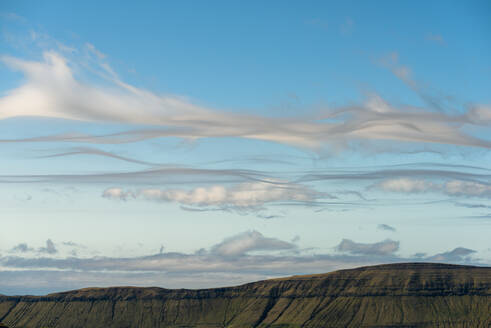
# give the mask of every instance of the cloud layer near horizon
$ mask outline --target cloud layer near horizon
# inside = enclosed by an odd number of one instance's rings
[[[147,285],[151,282],[165,287],[182,288],[199,288],[228,285],[249,282],[254,280],[298,274],[324,273],[334,270],[383,263],[425,261],[470,264],[478,264],[478,260],[472,258],[474,250],[458,247],[453,250],[429,256],[425,255],[415,255],[411,257],[401,257],[396,254],[399,249],[399,241],[388,240],[372,243],[359,243],[345,238],[334,248],[334,252],[320,253],[300,249],[295,243],[265,236],[258,231],[252,230],[229,237],[207,249],[200,249],[193,253],[162,252],[151,255],[125,258],[105,257],[78,257],[74,256],[64,257],[53,252],[45,252],[45,256],[14,255],[0,256],[0,276],[4,288],[18,289],[22,286],[16,277],[28,277],[39,284],[36,288],[41,292],[84,287],[91,285],[105,286],[116,285],[121,281],[135,285]],[[22,242],[23,251],[36,253],[36,249]],[[78,248],[74,243],[62,243],[63,249]],[[46,246],[55,248],[55,244],[50,239]],[[196,280],[197,276],[204,278]]]

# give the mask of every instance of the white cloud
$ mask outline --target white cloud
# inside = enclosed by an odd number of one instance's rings
[[[443,187],[444,192],[450,195],[463,196],[468,196],[491,197],[491,185],[477,182],[461,181],[457,180],[453,180],[445,183]]]
[[[374,187],[384,191],[404,193],[416,193],[437,192],[446,194],[452,196],[477,197],[482,197],[487,198],[491,197],[491,185],[487,183],[458,180],[450,180],[445,182],[439,183],[432,182],[420,179],[402,178],[398,178],[396,179],[388,179],[374,185]]]
[[[411,193],[426,192],[432,190],[435,186],[430,182],[424,180],[405,178],[400,178],[396,179],[391,179],[385,180],[378,184],[378,187],[386,191],[398,192]]]
[[[491,148],[491,141],[484,139],[479,139],[465,133],[464,126],[469,125],[489,125],[491,122],[476,119],[488,117],[486,106],[478,106],[459,116],[407,106],[402,108],[395,107],[376,95],[369,97],[366,104],[324,111],[310,117],[274,118],[220,111],[195,105],[181,97],[169,95],[164,96],[127,84],[120,79],[100,52],[92,44],[87,44],[87,49],[94,56],[85,65],[91,64],[90,70],[105,78],[109,85],[90,83],[77,77],[75,73],[84,69],[84,65],[78,65],[76,59],[69,60],[55,51],[46,51],[42,61],[29,61],[7,56],[1,57],[1,61],[11,68],[23,72],[27,81],[19,87],[9,91],[0,100],[0,119],[18,116],[37,116],[89,121],[140,124],[148,127],[115,135],[93,137],[85,135],[46,136],[28,141],[62,141],[106,143],[119,142],[129,142],[146,139],[172,136],[191,139],[211,137],[237,137],[270,141],[296,146],[316,149],[333,145],[346,145],[349,140],[385,140],[428,143],[437,143]],[[410,72],[400,69],[396,72],[405,79],[416,92],[422,92],[407,76]],[[431,103],[436,99],[424,95]]]
[[[102,197],[110,199],[116,199],[125,201],[129,198],[135,198],[135,194],[133,192],[129,191],[124,191],[123,189],[119,188],[109,188],[103,191]]]
[[[125,200],[138,198],[160,202],[175,202],[183,205],[201,207],[206,207],[210,206],[224,208],[233,208],[241,210],[254,209],[259,208],[268,203],[277,202],[312,202],[320,198],[330,197],[325,193],[321,193],[307,187],[301,185],[289,184],[278,184],[271,180],[271,183],[263,182],[248,182],[235,185],[229,187],[221,185],[215,185],[208,187],[199,187],[191,190],[177,189],[143,189],[135,191],[126,191],[120,188],[110,188],[105,190],[102,195],[104,198]]]

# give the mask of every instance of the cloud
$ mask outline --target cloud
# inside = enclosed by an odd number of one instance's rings
[[[445,45],[446,43],[442,35],[438,34],[437,34],[430,33],[426,35],[425,39],[432,42],[442,45]]]
[[[248,182],[235,185],[229,187],[221,185],[215,185],[208,187],[199,187],[191,190],[177,189],[142,189],[135,191],[126,191],[120,188],[111,188],[107,189],[103,192],[102,197],[110,199],[126,200],[138,198],[148,200],[160,202],[175,202],[185,206],[206,207],[210,206],[227,209],[247,210],[258,209],[267,203],[280,202],[292,202],[309,203],[321,198],[331,198],[328,194],[319,192],[301,185],[283,183],[279,181],[271,181],[270,183],[266,182]]]
[[[470,108],[468,116],[470,120],[476,124],[484,124],[489,125],[491,122],[491,106],[489,105],[474,105]]]
[[[353,19],[349,17],[347,17],[341,25],[340,28],[342,34],[344,35],[348,35],[353,33],[355,24]]]
[[[491,185],[478,182],[465,181],[453,180],[454,181],[449,181],[443,186],[445,193],[450,195],[471,197],[473,196],[491,198]]]
[[[459,248],[456,248],[451,251],[446,252],[437,254],[428,258],[428,260],[442,262],[466,262],[470,261],[469,256],[470,255],[474,253],[476,253],[476,251],[471,249],[461,247],[457,247]]]
[[[87,147],[74,147],[67,151],[63,152],[49,155],[41,156],[38,158],[52,158],[69,156],[80,155],[93,155],[110,158],[116,159],[132,163],[140,164],[144,165],[157,166],[157,164],[139,160],[127,157],[117,155],[110,152],[103,151],[95,148]]]
[[[324,273],[335,270],[384,263],[422,261],[429,261],[426,257],[403,258],[391,256],[353,255],[308,255],[284,256],[245,255],[234,257],[211,255],[206,250],[195,254],[165,253],[133,258],[78,258],[74,257],[62,259],[10,257],[0,258],[2,290],[5,294],[9,288],[12,294],[17,294],[29,285],[24,294],[40,288],[42,293],[93,286],[133,285],[138,286],[158,286],[170,288],[205,288],[235,285],[269,278],[300,274]],[[454,258],[453,263],[462,263],[460,257]],[[470,264],[479,262],[464,262]]]
[[[149,185],[176,184],[185,184],[236,183],[247,181],[255,181],[275,184],[264,172],[252,170],[240,169],[203,169],[173,166],[162,166],[160,167],[138,171],[120,172],[112,172],[88,174],[58,174],[24,175],[14,175],[0,176],[0,183],[8,183],[16,181],[16,183],[51,183],[55,182],[60,183],[113,183],[118,182],[126,184],[145,184]]]
[[[477,138],[467,133],[466,126],[489,126],[491,122],[475,119],[487,115],[486,105],[476,105],[463,114],[453,115],[443,112],[438,113],[411,106],[395,107],[377,95],[371,95],[364,104],[323,110],[314,115],[291,118],[275,118],[221,111],[196,105],[181,97],[169,95],[163,96],[130,85],[122,81],[111,68],[104,57],[95,53],[91,70],[106,80],[105,84],[90,83],[77,77],[74,73],[74,66],[79,71],[83,69],[84,65],[77,65],[76,59],[69,60],[55,51],[46,51],[42,61],[28,61],[9,56],[1,56],[1,61],[11,68],[23,72],[27,81],[17,88],[9,91],[0,100],[0,119],[23,116],[51,117],[96,122],[107,122],[140,125],[138,129],[97,136],[81,133],[72,133],[50,136],[41,136],[22,139],[4,139],[0,142],[29,142],[64,141],[90,143],[115,143],[132,142],[161,137],[177,137],[189,140],[211,137],[235,137],[275,142],[303,148],[318,149],[333,147],[345,147],[349,142],[362,140],[376,142],[381,140],[414,143],[432,143],[491,148],[491,140]],[[423,89],[413,83],[408,69],[398,66],[394,70],[395,74],[404,79],[413,90],[420,93],[432,107],[436,102],[423,94]],[[93,54],[95,47],[88,45],[88,51]]]
[[[413,77],[412,70],[408,67],[399,63],[399,58],[398,53],[392,53],[381,60],[382,65],[390,69],[392,73],[414,92],[415,92],[422,101],[428,106],[428,110],[434,112],[445,113],[447,117],[454,117],[456,120],[455,124],[464,124],[487,125],[488,123],[475,121],[471,124],[472,118],[471,108],[476,107],[481,107],[482,105],[469,105],[458,101],[455,97],[444,93],[420,81],[418,81]],[[466,110],[463,111],[458,107],[462,107]]]
[[[50,239],[49,238],[46,242],[46,246],[44,247],[40,247],[38,250],[38,252],[42,253],[51,254],[56,254],[58,251],[55,246],[52,240]]]
[[[25,253],[38,251],[36,252],[41,253],[52,255],[58,253],[58,251],[55,245],[51,239],[47,239],[44,247],[41,247],[36,250],[36,249],[31,247],[26,243],[20,243],[12,248],[9,252],[12,253]]]
[[[134,193],[130,191],[125,191],[120,188],[109,188],[103,191],[102,197],[110,199],[115,199],[125,201],[129,199],[127,198],[134,198],[136,197]]]
[[[34,249],[30,247],[29,247],[27,243],[20,243],[11,249],[10,252],[15,253],[17,252],[22,253],[30,252],[34,251]]]
[[[15,13],[9,12],[0,12],[0,18],[7,20],[23,23],[27,22],[26,18]]]
[[[413,179],[407,178],[400,178],[396,179],[391,179],[385,180],[377,185],[378,188],[387,191],[396,192],[413,193],[426,192],[435,189],[433,183],[422,180]]]
[[[377,227],[378,230],[382,230],[387,231],[396,232],[396,228],[393,227],[389,225],[385,224],[379,224]]]
[[[328,30],[329,25],[327,21],[322,19],[317,18],[312,18],[314,19],[307,20],[305,24],[320,28],[324,30]]]
[[[454,202],[454,204],[455,206],[468,208],[475,209],[491,209],[491,205],[484,204],[466,203],[458,202]]]
[[[9,289],[16,293],[23,288],[38,289],[43,293],[92,286],[134,285],[138,286],[153,285],[176,288],[201,288],[231,285],[269,278],[300,274],[324,273],[335,270],[384,263],[423,261],[476,264],[481,263],[473,258],[474,250],[460,247],[450,251],[430,256],[419,254],[412,257],[400,257],[393,254],[399,249],[399,242],[390,240],[366,244],[344,239],[337,247],[336,252],[316,254],[309,249],[299,249],[296,244],[276,238],[265,236],[256,230],[244,232],[227,238],[207,249],[200,249],[193,253],[166,252],[162,247],[157,254],[134,257],[77,257],[76,253],[69,257],[62,258],[58,254],[46,253],[42,256],[0,256],[0,279],[4,293]]]
[[[482,182],[459,180],[451,180],[440,183],[436,183],[420,179],[400,178],[395,179],[388,179],[376,184],[373,187],[386,191],[404,193],[415,193],[438,192],[451,196],[476,197],[487,198],[491,198],[491,185],[486,182]]]
[[[264,237],[260,232],[253,230],[236,235],[228,238],[213,247],[211,251],[214,254],[227,257],[234,256],[241,256],[254,251],[265,251],[288,250],[295,249],[296,245],[292,243],[273,238]]]
[[[94,45],[90,43],[86,43],[85,45],[86,47],[89,51],[100,59],[105,59],[106,57],[106,55],[98,50]]]
[[[349,239],[343,239],[340,244],[336,247],[337,251],[342,252],[347,252],[352,254],[361,255],[374,255],[378,256],[387,255],[391,255],[399,249],[399,242],[388,239],[383,241],[370,244],[371,243],[358,243],[353,241]]]

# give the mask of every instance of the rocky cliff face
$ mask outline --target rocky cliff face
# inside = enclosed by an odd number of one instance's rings
[[[113,288],[91,288],[37,297],[28,296],[0,297],[0,321],[12,328],[45,328],[49,327],[70,328],[108,328],[209,327],[260,327],[264,328],[313,327],[489,327],[491,323],[491,268],[419,263],[409,263],[367,267],[318,275],[300,276],[262,281],[235,287],[198,290],[171,290],[156,288],[117,287]]]

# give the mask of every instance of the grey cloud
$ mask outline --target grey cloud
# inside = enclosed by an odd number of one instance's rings
[[[14,247],[9,251],[13,253],[14,253],[18,252],[23,253],[35,251],[34,250],[31,246],[30,248],[27,243],[20,243]]]
[[[389,225],[385,224],[379,224],[377,227],[378,230],[382,230],[394,232],[396,231],[396,228],[393,227]]]
[[[54,254],[58,253],[58,251],[55,245],[51,239],[47,239],[44,247],[41,247],[36,250],[35,248],[31,247],[26,243],[20,243],[12,248],[9,252],[12,253],[22,253],[35,252],[53,255]],[[68,244],[64,243],[62,243],[66,245]]]
[[[75,247],[79,247],[79,244],[69,241],[65,242],[62,242],[63,245],[68,246]]]
[[[159,164],[138,160],[131,158],[118,155],[108,152],[93,148],[87,147],[74,147],[68,151],[60,153],[49,155],[41,156],[38,158],[52,158],[69,156],[82,155],[94,155],[98,156],[111,158],[133,163],[152,166],[157,166]]]
[[[274,238],[265,237],[259,232],[254,230],[252,231],[245,232],[226,239],[222,242],[214,246],[211,250],[212,254],[228,257],[233,256],[241,256],[254,251],[265,251],[288,250],[295,249],[297,245]]]
[[[51,254],[56,254],[58,251],[55,246],[55,245],[51,239],[48,239],[46,242],[46,246],[44,247],[40,247],[38,250],[38,252],[42,253]]]
[[[178,166],[146,169],[137,171],[119,172],[110,172],[94,174],[56,174],[34,175],[0,175],[0,183],[38,183],[43,182],[48,183],[105,183],[158,185],[165,184],[206,184],[239,183],[248,181],[288,187],[288,186],[303,183],[329,180],[367,182],[384,180],[388,178],[409,178],[452,179],[487,184],[491,179],[491,170],[484,168],[468,166],[445,165],[430,163],[399,165],[391,167],[378,166],[372,167],[362,167],[350,169],[334,168],[326,170],[279,172],[273,172],[243,169],[204,169]],[[346,194],[359,194],[356,192],[342,191]]]
[[[376,255],[374,256],[391,255],[399,249],[399,242],[388,239],[380,242],[372,243],[358,243],[353,241],[349,239],[343,239],[340,244],[336,247],[337,251],[360,255]]]
[[[115,183],[156,185],[167,184],[178,184],[223,183],[234,183],[248,181],[255,181],[280,185],[283,183],[271,181],[266,172],[238,169],[204,169],[180,167],[165,167],[163,168],[154,168],[145,170],[124,172],[113,172],[89,174],[56,174],[34,175],[6,175],[0,176],[0,183],[51,183],[55,182],[60,183]]]
[[[461,247],[457,247],[459,248],[456,248],[451,251],[446,252],[437,254],[428,258],[428,260],[442,262],[467,262],[471,260],[467,257],[470,255],[474,253],[476,253],[476,251],[471,249]]]
[[[421,178],[444,179],[450,179],[479,182],[479,180],[484,182],[491,179],[491,175],[487,169],[484,169],[486,173],[475,171],[465,170],[436,169],[430,168],[412,168],[409,166],[406,168],[398,167],[393,169],[389,168],[368,170],[361,169],[355,170],[340,170],[322,171],[320,170],[306,173],[295,181],[298,182],[319,181],[328,180],[356,180],[360,181],[383,180],[390,178]]]
[[[467,216],[463,218],[476,219],[491,219],[491,213],[486,214],[481,215]]]
[[[468,203],[454,202],[454,205],[460,207],[470,208],[475,209],[491,209],[491,205],[483,204]]]
[[[263,219],[267,220],[272,219],[280,218],[284,217],[284,215],[274,214],[257,214],[257,217]]]

